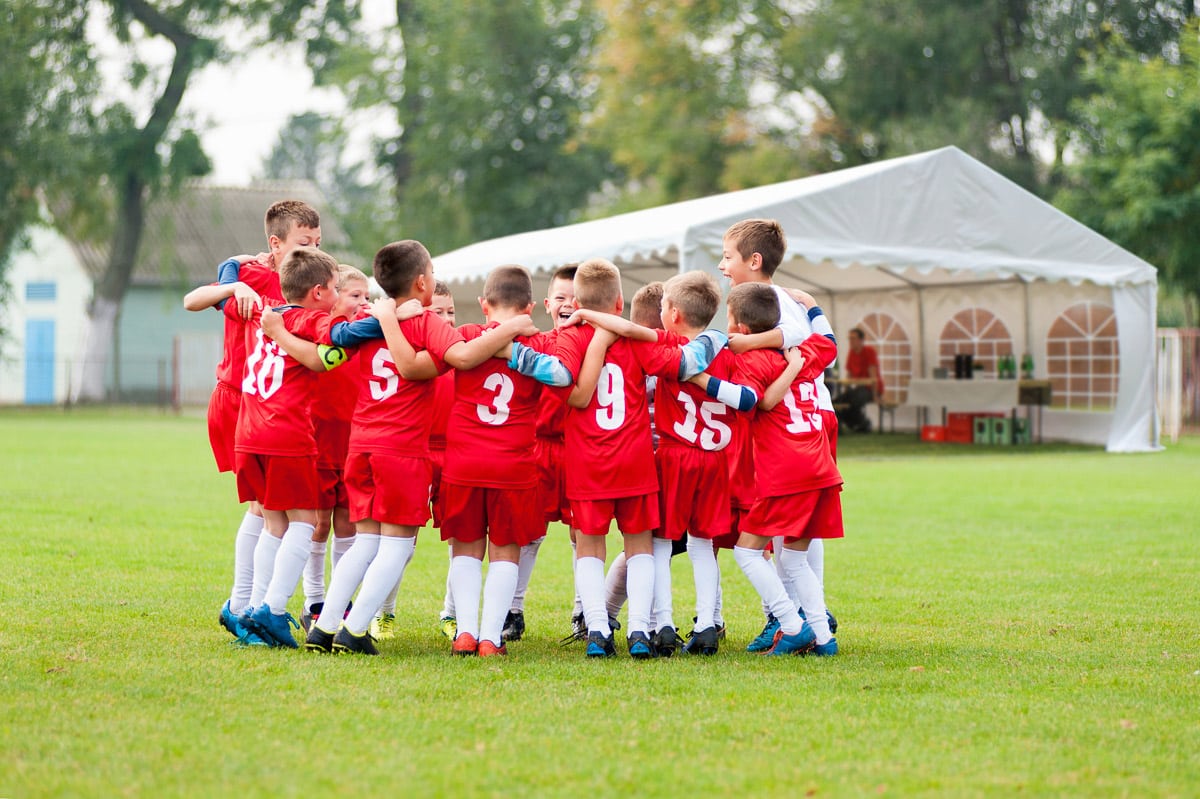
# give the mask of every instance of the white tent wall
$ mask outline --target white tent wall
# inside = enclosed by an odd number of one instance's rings
[[[622,269],[627,304],[641,284],[695,268],[717,274],[724,232],[732,222],[751,217],[778,219],[790,245],[775,282],[811,291],[828,311],[840,338],[868,313],[887,313],[903,327],[912,346],[912,376],[933,376],[944,326],[955,313],[969,307],[984,308],[1004,323],[1014,354],[1033,353],[1037,376],[1045,377],[1046,337],[1053,324],[1070,306],[1089,301],[1115,310],[1119,353],[1117,397],[1110,410],[1045,410],[1042,431],[1046,438],[1106,445],[1109,451],[1146,451],[1158,448],[1154,379],[1155,269],[959,150],[947,148],[812,177],[683,202],[598,220],[480,242],[434,258],[436,275],[452,284],[461,321],[479,320],[477,298],[487,271],[501,263],[522,263],[535,274],[535,304],[540,307],[549,273],[560,265],[592,257],[610,258]],[[915,425],[915,409],[899,409],[897,424]],[[535,320],[548,327],[546,316],[535,310]]]

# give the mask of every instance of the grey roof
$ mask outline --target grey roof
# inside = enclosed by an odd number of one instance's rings
[[[228,257],[244,253],[253,255],[267,249],[263,224],[266,209],[275,201],[295,198],[310,204],[321,213],[322,248],[335,254],[349,246],[344,232],[328,212],[325,198],[312,181],[268,181],[245,187],[212,186],[202,181],[189,182],[176,196],[153,200],[147,209],[145,229],[131,281],[133,286],[153,286],[190,287],[214,281],[217,265]],[[87,272],[94,277],[100,276],[107,264],[109,243],[91,244],[75,242],[73,246]]]

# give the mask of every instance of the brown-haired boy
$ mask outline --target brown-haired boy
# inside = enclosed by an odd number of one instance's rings
[[[806,561],[811,540],[843,536],[840,497],[842,481],[823,432],[823,418],[817,407],[815,380],[837,355],[832,335],[813,334],[782,356],[778,350],[757,349],[742,354],[738,363],[737,379],[759,395],[758,410],[751,423],[757,497],[745,519],[734,554],[737,562],[779,624],[770,654],[798,654],[811,650],[821,655],[835,655],[838,647],[828,625],[821,582]],[[779,321],[779,299],[770,286],[753,283],[733,287],[727,300],[730,333],[753,334],[772,330]],[[782,537],[783,545],[775,554],[799,601],[791,599],[779,574],[766,563],[761,554],[773,537]]]
[[[242,399],[236,431],[235,466],[240,501],[257,501],[262,505],[267,536],[260,536],[253,554],[254,576],[250,607],[239,617],[242,625],[273,646],[297,647],[289,627],[298,625],[285,609],[308,560],[319,500],[316,462],[317,450],[310,410],[318,375],[286,353],[256,325],[248,329],[248,355],[241,387]],[[315,249],[304,247],[293,249],[280,264],[280,288],[289,305],[279,309],[285,329],[298,338],[328,344],[331,326],[343,318],[330,315],[338,297],[335,259]]]
[[[375,255],[373,275],[387,297],[372,304],[372,318],[334,328],[331,339],[340,346],[360,345],[358,356],[363,382],[354,414],[345,473],[352,518],[357,528],[355,543],[335,567],[321,617],[309,631],[305,649],[378,654],[367,630],[388,593],[400,581],[414,549],[417,532],[428,520],[431,473],[428,450],[432,411],[433,377],[449,368],[473,368],[518,334],[532,328],[529,318],[516,319],[467,343],[449,323],[421,308],[430,302],[434,287],[432,258],[421,243],[409,240],[384,245]],[[424,357],[424,365],[416,370],[400,363],[417,348]],[[398,322],[396,300],[406,300],[417,315]],[[349,615],[342,621],[343,613],[360,582],[361,590]]]

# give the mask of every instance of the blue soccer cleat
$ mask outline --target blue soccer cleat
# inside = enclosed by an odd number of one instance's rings
[[[815,644],[815,635],[806,621],[799,632],[791,635],[784,634],[781,629],[776,635],[775,642],[768,654],[773,656],[790,655],[800,655],[812,650]]]
[[[272,613],[269,606],[265,603],[242,617],[242,623],[250,631],[256,634],[269,644],[274,646],[298,649],[298,644],[291,632],[292,627],[299,629],[300,626],[291,614],[286,612],[279,614]]]
[[[746,651],[757,653],[767,652],[773,645],[776,633],[779,629],[779,622],[774,616],[769,614],[765,625],[763,629],[746,647]]]
[[[645,632],[635,631],[628,636],[628,648],[630,656],[636,659],[648,659],[654,657],[656,653],[653,644],[648,636]]]
[[[836,638],[832,638],[824,644],[814,644],[811,652],[814,656],[827,657],[838,655],[838,646]]]

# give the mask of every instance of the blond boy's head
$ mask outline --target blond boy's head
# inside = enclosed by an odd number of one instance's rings
[[[654,281],[642,287],[635,293],[630,306],[630,318],[632,322],[647,328],[661,329],[663,325],[661,314],[664,284],[660,281]]]
[[[599,312],[612,313],[619,313],[623,306],[623,301],[620,272],[614,264],[604,258],[594,258],[584,261],[579,265],[574,278],[575,300],[578,307]]]
[[[677,311],[684,326],[690,329],[706,328],[715,315],[720,304],[721,294],[719,285],[711,275],[700,271],[691,271],[670,278],[664,285],[663,293],[664,297],[663,312],[664,316],[672,309]]]
[[[424,305],[433,294],[432,259],[427,249],[419,242],[412,239],[388,243],[377,251],[373,264],[373,274],[382,291],[389,297],[398,299],[411,295],[418,296]]]
[[[348,285],[356,281],[361,282],[365,285],[368,284],[368,278],[361,270],[353,266],[346,264],[339,264],[337,271],[337,286],[340,291],[344,290]]]
[[[526,312],[531,309],[533,301],[533,292],[532,279],[529,271],[522,266],[513,264],[496,267],[490,271],[484,285],[482,301],[492,308]]]
[[[288,253],[280,266],[279,272],[281,292],[288,303],[305,304],[310,291],[315,287],[327,292],[334,285],[339,265],[333,257],[312,247],[299,247]],[[331,293],[336,296],[336,291]]]
[[[771,278],[781,263],[786,250],[786,236],[778,221],[771,219],[747,219],[732,225],[725,233],[725,241],[733,245],[744,260],[749,261],[756,252],[761,257],[760,270],[767,278]]]
[[[778,297],[770,286],[759,283],[748,283],[732,287],[727,298],[727,304],[731,333],[734,325],[743,325],[748,333],[758,333],[770,330],[778,325],[780,318],[780,309]]]

